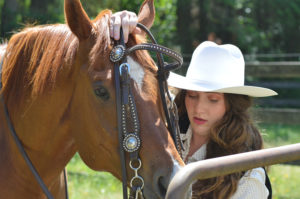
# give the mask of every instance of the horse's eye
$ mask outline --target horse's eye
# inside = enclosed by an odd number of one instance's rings
[[[108,91],[105,87],[101,86],[97,86],[99,87],[95,88],[94,93],[95,91],[95,94],[103,100],[106,101],[108,100],[110,96]]]

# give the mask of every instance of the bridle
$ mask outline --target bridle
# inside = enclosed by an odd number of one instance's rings
[[[129,76],[130,66],[127,62],[127,56],[137,50],[146,50],[155,52],[158,60],[157,64],[158,68],[157,74],[161,99],[168,129],[174,141],[176,148],[180,153],[182,146],[179,134],[177,108],[168,90],[168,86],[166,81],[169,71],[177,68],[181,66],[183,62],[182,56],[176,52],[163,46],[157,44],[156,40],[148,29],[142,24],[136,25],[143,30],[148,36],[151,39],[152,43],[146,43],[138,44],[127,49],[124,43],[123,33],[121,28],[120,41],[115,41],[115,45],[110,54],[110,60],[114,63],[116,95],[116,101],[119,137],[119,146],[122,171],[123,193],[123,198],[128,199],[125,152],[128,152],[130,158],[129,163],[129,167],[133,170],[134,175],[130,181],[130,199],[137,199],[139,196],[143,199],[143,192],[144,182],[143,178],[139,176],[138,171],[141,167],[142,163],[138,155],[141,144],[140,133],[140,126],[135,103],[130,84],[130,78]],[[53,199],[53,197],[41,178],[27,154],[12,124],[7,107],[5,104],[2,93],[0,93],[0,101],[4,108],[6,120],[13,138],[20,152],[39,185],[48,199]],[[166,64],[163,58],[163,54],[173,58],[176,62],[170,64]],[[2,89],[2,71],[3,57],[0,63],[0,92]],[[66,199],[68,199],[67,183],[65,169],[64,171]],[[167,100],[169,101],[169,108],[168,105]]]
[[[142,190],[144,186],[144,181],[142,177],[138,175],[138,171],[141,167],[142,163],[138,155],[141,144],[139,132],[140,128],[136,107],[130,84],[130,80],[129,76],[130,66],[127,62],[127,56],[128,56],[135,51],[140,50],[155,51],[158,61],[157,65],[158,69],[157,74],[160,93],[161,98],[167,124],[169,132],[170,132],[176,147],[179,152],[181,151],[182,147],[181,141],[179,135],[178,118],[176,105],[175,104],[169,93],[166,79],[170,70],[173,70],[181,66],[183,62],[182,56],[176,52],[163,46],[157,44],[156,40],[148,29],[143,24],[137,24],[137,26],[143,30],[147,35],[151,39],[152,43],[146,43],[138,44],[126,49],[124,42],[123,33],[121,28],[120,41],[115,41],[115,45],[110,54],[110,59],[114,64],[115,77],[116,97],[116,101],[118,124],[119,139],[120,147],[119,146],[122,171],[123,193],[123,198],[128,199],[126,168],[125,151],[129,153],[129,166],[134,171],[134,175],[130,182],[130,199],[137,199],[138,197],[143,198],[143,194]],[[166,64],[163,58],[163,54],[173,58],[176,62],[170,64]],[[169,100],[169,106],[168,108],[167,100]]]

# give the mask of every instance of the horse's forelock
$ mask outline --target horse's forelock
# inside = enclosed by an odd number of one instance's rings
[[[109,32],[109,22],[111,14],[111,10],[103,10],[93,21],[94,28],[93,31],[93,36],[95,36],[95,43],[90,53],[90,66],[89,70],[100,70],[102,66],[103,67],[104,67],[110,64],[102,64],[105,63],[109,63],[109,56],[108,56],[111,49],[111,40]]]

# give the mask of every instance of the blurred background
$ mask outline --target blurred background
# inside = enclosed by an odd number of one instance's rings
[[[172,0],[155,0],[156,18],[152,30],[159,43],[175,49],[184,55],[184,66],[176,72],[184,74],[191,58],[191,54],[197,45],[205,40],[210,40],[220,44],[232,43],[238,46],[245,56],[246,64],[246,76],[247,84],[265,86],[276,90],[281,95],[270,98],[257,100],[259,105],[263,106],[293,108],[300,108],[300,93],[296,89],[300,89],[300,69],[299,65],[300,57],[300,0]],[[12,34],[25,26],[55,23],[64,23],[63,0],[0,0],[0,41],[7,41]],[[108,8],[115,12],[121,10],[129,10],[138,13],[142,0],[82,0],[82,4],[91,18],[96,17],[101,10]],[[283,117],[290,122],[290,117]]]
[[[184,74],[191,58],[191,54],[197,45],[203,41],[210,40],[220,44],[232,43],[239,46],[245,56],[246,64],[246,84],[267,87],[279,92],[278,96],[262,99],[256,99],[253,113],[266,142],[266,147],[271,147],[300,142],[300,0],[171,0],[155,0],[156,16],[154,25],[151,30],[160,44],[170,47],[182,53],[184,57],[184,65],[177,73]],[[42,24],[64,23],[63,0],[0,0],[0,42],[7,42],[11,35],[25,27]],[[118,181],[109,175],[96,173],[87,168],[80,160],[77,154],[68,166],[71,198],[121,198],[121,187]],[[298,188],[300,184],[299,176],[300,172],[299,162],[288,163],[290,164],[272,166],[270,175],[274,191],[274,198],[300,199],[300,192]],[[102,10],[108,8],[114,12],[126,9],[137,13],[143,0],[81,0],[83,6],[92,19]]]
[[[178,45],[183,53],[191,53],[196,45],[205,40],[210,39],[220,43],[230,43],[237,44],[242,50],[244,54],[281,53],[295,53],[300,52],[300,25],[299,21],[300,17],[300,0],[193,0],[155,0],[156,12],[156,20],[153,30],[157,33],[156,37],[160,39],[160,43],[170,46]],[[0,34],[1,38],[8,38],[15,31],[27,24],[64,23],[63,6],[63,0],[0,0],[0,13],[1,19]],[[103,9],[108,8],[116,11],[125,9],[138,12],[142,0],[82,0],[83,5],[90,17],[94,17]]]

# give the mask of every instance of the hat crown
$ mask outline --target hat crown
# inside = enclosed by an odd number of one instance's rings
[[[242,54],[239,48],[231,44],[221,45],[208,41],[207,41],[200,44],[194,51],[186,76],[182,76],[171,72],[168,79],[168,84],[171,86],[182,89],[205,92],[213,92],[237,94],[246,95],[254,97],[264,97],[276,95],[278,94],[274,91],[267,88],[244,85],[245,62]]]
[[[244,85],[244,78],[245,64],[243,56],[239,48],[235,46],[230,44],[222,45],[218,45],[213,42],[207,41],[199,45],[195,50],[192,56],[191,62],[187,72],[186,77],[194,80],[212,83],[221,88],[223,87],[242,86]]]

